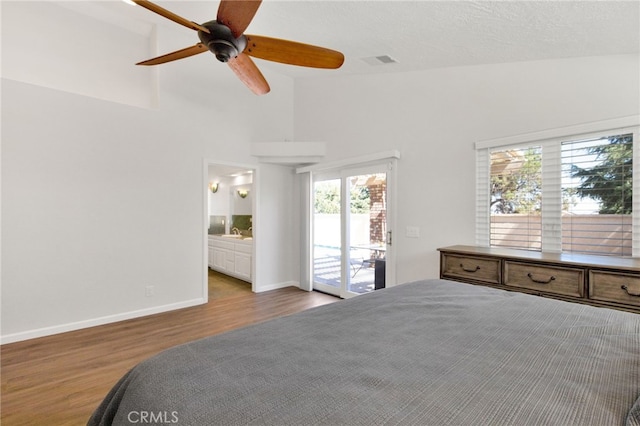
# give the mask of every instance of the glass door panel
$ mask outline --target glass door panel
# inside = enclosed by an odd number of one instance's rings
[[[341,178],[315,181],[313,185],[313,276],[314,288],[321,291],[340,296],[341,290],[342,261],[341,214]]]
[[[347,292],[360,294],[372,291],[377,288],[384,287],[384,278],[387,228],[386,173],[374,173],[372,174],[361,174],[347,177],[346,181],[348,186],[349,202],[348,226],[349,230],[349,249],[347,255],[350,268],[350,274],[347,280]]]

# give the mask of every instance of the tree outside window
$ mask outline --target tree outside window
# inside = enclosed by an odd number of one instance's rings
[[[577,164],[571,164],[571,176],[580,180],[580,184],[575,189],[575,195],[581,199],[589,199],[596,200],[599,204],[599,214],[631,214],[632,210],[633,181],[632,172],[633,166],[632,162],[633,152],[632,135],[609,137],[605,143],[598,141],[598,144],[584,148],[587,156],[592,158],[590,167],[581,167]]]

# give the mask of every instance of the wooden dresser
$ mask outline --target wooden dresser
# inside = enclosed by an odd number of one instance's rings
[[[640,259],[558,253],[545,253],[508,249],[457,245],[440,248],[440,274],[441,278],[532,294],[575,302],[608,307],[640,313]]]

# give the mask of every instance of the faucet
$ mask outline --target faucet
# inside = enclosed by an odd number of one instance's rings
[[[231,231],[233,233],[231,234],[240,235],[240,231],[237,227],[233,227]]]

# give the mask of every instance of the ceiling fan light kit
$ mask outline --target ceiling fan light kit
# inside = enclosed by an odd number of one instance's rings
[[[270,89],[266,80],[251,58],[255,57],[265,60],[306,67],[332,69],[340,68],[344,61],[344,55],[338,51],[297,42],[268,37],[243,34],[261,4],[261,0],[238,1],[234,0],[221,0],[218,8],[217,19],[201,24],[190,21],[147,0],[132,0],[137,4],[149,10],[188,28],[197,31],[200,43],[186,48],[138,63],[137,65],[156,65],[192,56],[210,50],[220,62],[227,63],[231,69],[244,84],[257,95],[268,93]]]

